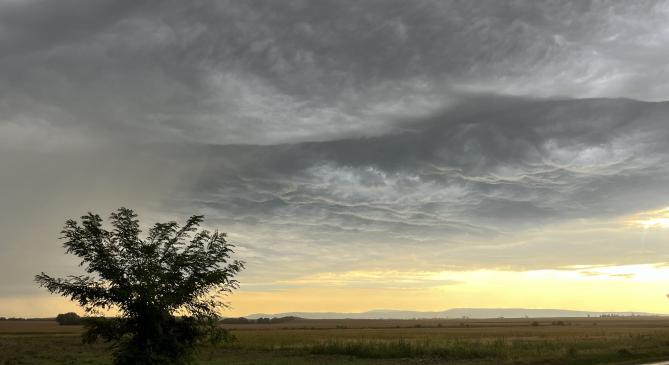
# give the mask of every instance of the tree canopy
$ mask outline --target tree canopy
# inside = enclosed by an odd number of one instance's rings
[[[67,312],[69,313],[59,314],[57,315],[56,320],[59,324],[60,325],[79,325],[83,324],[83,320],[80,316],[73,312]]]
[[[84,336],[85,341],[92,342],[100,338],[114,343],[116,350],[114,358],[115,364],[186,364],[196,343],[206,338],[219,340],[227,338],[227,333],[217,326],[220,310],[227,306],[223,298],[240,284],[233,277],[243,269],[243,262],[230,259],[234,247],[227,242],[225,233],[198,229],[204,216],[192,215],[182,227],[177,222],[157,223],[149,230],[146,239],[140,238],[141,231],[138,217],[131,209],[121,208],[110,215],[112,230],[105,230],[100,215],[89,213],[82,217],[80,222],[68,219],[62,232],[66,253],[78,256],[87,274],[56,278],[43,273],[36,276],[37,283],[51,292],[60,294],[78,302],[88,313],[99,313],[105,310],[117,310],[121,316],[114,318],[95,318],[87,320],[87,330]]]

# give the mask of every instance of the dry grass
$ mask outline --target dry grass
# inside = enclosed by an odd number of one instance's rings
[[[0,335],[15,335],[38,334],[46,335],[51,334],[79,334],[82,330],[82,326],[60,326],[57,322],[45,320],[35,321],[0,321]]]
[[[238,339],[234,344],[218,348],[204,347],[200,352],[201,362],[207,364],[335,364],[345,362],[354,365],[375,364],[425,363],[472,364],[630,364],[653,360],[669,359],[669,318],[639,318],[545,319],[443,320],[300,320],[288,323],[264,324],[226,325]],[[82,327],[59,326],[53,322],[9,322],[0,322],[0,364],[60,364],[81,363],[102,364],[108,362],[109,352],[101,345],[90,347],[81,345],[77,335]]]

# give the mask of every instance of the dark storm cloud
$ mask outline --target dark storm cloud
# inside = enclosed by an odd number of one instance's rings
[[[204,194],[205,206],[228,214],[227,218],[254,223],[316,227],[330,227],[371,232],[392,232],[422,239],[456,233],[485,234],[510,231],[539,224],[581,218],[609,218],[653,208],[668,201],[669,167],[667,163],[669,130],[665,116],[669,110],[667,103],[649,103],[618,99],[552,100],[488,97],[475,98],[459,107],[410,124],[411,130],[377,137],[263,147],[245,146],[212,147],[206,152],[209,157],[208,172],[195,191]]]
[[[385,133],[396,119],[429,115],[456,101],[462,90],[534,95],[603,96],[664,99],[669,95],[666,79],[667,7],[664,2],[553,1],[549,2],[451,1],[188,1],[26,1],[0,2],[0,100],[4,124],[22,125],[11,130],[5,125],[1,131],[27,137],[26,126],[51,127],[63,134],[159,140],[185,140],[213,143],[266,143],[332,139],[347,135],[376,135]]]
[[[0,52],[6,56],[42,50],[60,44],[64,44],[76,42],[85,42],[87,37],[103,30],[113,24],[136,8],[140,2],[119,0],[89,1],[66,0],[57,2],[43,1],[6,1],[0,4],[0,23],[4,32],[0,40]]]

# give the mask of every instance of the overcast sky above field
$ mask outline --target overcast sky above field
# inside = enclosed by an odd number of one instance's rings
[[[289,311],[361,311],[381,308],[437,310],[453,307],[549,307],[575,309],[668,312],[669,212],[669,40],[669,4],[665,1],[238,1],[0,0],[0,315],[44,316],[72,307],[33,285],[32,276],[41,271],[57,274],[77,273],[76,261],[64,255],[57,236],[64,221],[92,210],[105,215],[121,205],[136,209],[145,221],[184,219],[191,214],[206,214],[207,226],[228,232],[240,258],[248,262],[229,315]]]

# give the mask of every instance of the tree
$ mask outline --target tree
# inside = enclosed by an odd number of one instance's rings
[[[67,312],[69,313],[59,314],[57,315],[56,320],[59,324],[60,325],[81,325],[83,322],[82,318],[77,314],[73,312]]]
[[[68,220],[62,232],[66,251],[79,257],[87,275],[73,275],[66,278],[54,278],[42,272],[34,278],[38,284],[53,293],[57,293],[76,301],[89,313],[99,313],[105,310],[116,310],[120,315],[114,318],[99,317],[87,319],[84,341],[90,343],[102,339],[114,345],[114,364],[189,364],[194,347],[203,340],[221,341],[229,339],[227,332],[218,326],[219,311],[228,305],[222,299],[239,285],[233,277],[243,269],[244,263],[230,258],[234,247],[226,241],[226,234],[198,229],[204,216],[192,215],[182,227],[175,222],[157,223],[148,231],[147,239],[140,239],[141,230],[137,216],[131,209],[121,208],[110,215],[112,230],[104,229],[100,215],[89,213],[81,218],[81,224],[74,220]]]

